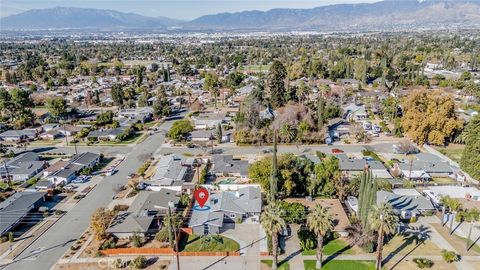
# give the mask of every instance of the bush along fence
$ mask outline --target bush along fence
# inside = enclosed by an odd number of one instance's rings
[[[171,255],[176,254],[172,248],[115,248],[113,249],[108,249],[99,251],[104,255],[107,256],[130,255]],[[240,252],[236,251],[237,252],[179,252],[179,256],[240,256]]]

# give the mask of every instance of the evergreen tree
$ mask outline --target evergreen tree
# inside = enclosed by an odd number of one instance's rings
[[[217,141],[220,145],[222,142],[222,128],[220,122],[217,127],[216,134],[217,132],[216,137],[217,135]]]
[[[285,66],[277,60],[275,60],[270,68],[269,73],[267,80],[267,88],[269,93],[270,105],[274,108],[282,107],[286,102],[286,92],[285,81],[287,72]]]
[[[319,97],[317,104],[317,111],[318,131],[322,131],[321,130],[323,127],[325,121],[324,114],[324,101],[322,97]]]
[[[369,223],[368,219],[369,213],[373,205],[376,205],[376,200],[377,186],[376,181],[373,177],[372,171],[366,167],[363,173],[362,172],[360,187],[359,191],[358,210],[358,215],[360,219],[362,226],[365,230],[369,230],[370,227],[368,223]]]
[[[461,165],[462,169],[476,179],[480,179],[480,126],[480,115],[476,115],[469,123],[466,128],[467,133],[466,144],[465,148],[462,155],[461,161]]]

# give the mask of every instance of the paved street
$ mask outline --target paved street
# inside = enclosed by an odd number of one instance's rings
[[[109,177],[105,177],[95,188],[70,211],[28,248],[12,263],[4,267],[7,269],[50,269],[55,263],[83,232],[89,226],[90,216],[97,208],[106,206],[111,200],[114,194],[113,188],[127,183],[127,177],[129,173],[135,172],[142,163],[140,157],[146,154],[153,153],[160,147],[164,140],[164,135],[174,121],[167,121],[160,126],[160,130],[165,132],[160,132],[151,136],[139,145],[132,147],[104,147],[99,151],[108,151],[109,154],[129,153],[124,161],[118,168],[120,170],[114,175]],[[73,153],[73,147],[68,147],[57,150],[60,152],[67,150]],[[93,151],[93,147],[79,148],[80,151]]]
[[[360,153],[367,148],[371,148],[378,152],[392,152],[393,148],[392,146],[395,142],[390,143],[382,143],[366,145],[306,145],[280,145],[277,147],[279,153],[311,154],[315,154],[316,151],[321,151],[330,154],[333,148],[340,149],[348,153]],[[214,152],[221,154],[247,155],[260,154],[269,154],[272,148],[272,145],[260,146],[237,146],[234,144],[223,144],[218,146],[214,146]],[[187,152],[194,154],[205,154],[211,150],[211,147],[203,148],[198,147],[194,148],[179,147],[163,146],[161,150],[162,154],[172,153],[180,155]]]

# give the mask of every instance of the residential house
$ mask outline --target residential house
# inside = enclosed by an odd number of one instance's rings
[[[54,140],[63,136],[63,133],[58,129],[51,129],[39,135],[39,137],[43,140]]]
[[[142,191],[137,195],[127,211],[120,212],[114,219],[107,230],[107,232],[112,234],[119,238],[129,238],[135,233],[139,233],[145,236],[149,234],[157,232],[160,229],[161,221],[167,213],[169,208],[173,212],[175,212],[180,199],[176,191],[174,190],[164,188],[157,192],[151,191]]]
[[[394,209],[395,213],[402,219],[409,219],[417,217],[423,213],[435,211],[435,208],[431,201],[423,196],[415,190],[412,190],[408,193],[400,191],[397,191],[397,193],[382,190],[377,192],[377,205],[380,205],[386,203],[390,204]]]
[[[454,173],[451,167],[447,162],[443,161],[435,155],[427,153],[419,153],[414,155],[415,159],[405,160],[404,162],[395,164],[395,168],[401,170],[403,176],[408,179],[415,180],[421,180],[426,181],[434,177],[454,177]]]
[[[2,179],[6,178],[10,176],[12,181],[26,181],[41,172],[45,167],[45,162],[40,160],[39,154],[32,152],[26,152],[16,157],[5,163],[0,164],[0,175]]]
[[[126,109],[122,109],[118,112],[118,116],[121,118],[125,118],[129,119],[134,120],[137,122],[144,123],[150,121],[153,115],[153,109],[150,107],[138,107],[140,108]]]
[[[100,162],[100,155],[93,153],[89,152],[85,152],[73,156],[70,160],[66,161],[59,161],[54,164],[44,172],[44,176],[52,183],[56,185],[67,184],[74,180],[81,171],[86,168],[92,168]]]
[[[212,165],[209,172],[218,176],[232,176],[244,178],[247,178],[249,165],[247,160],[234,159],[232,155],[213,155],[211,159],[211,163]]]
[[[70,137],[75,135],[82,130],[83,127],[79,126],[69,125],[65,125],[58,128],[58,130],[63,136],[67,136]]]
[[[159,190],[166,186],[182,186],[186,182],[190,182],[193,177],[194,172],[193,167],[195,162],[195,158],[186,158],[172,154],[161,157],[161,158],[156,165],[156,171],[154,175],[149,182],[149,189],[154,190]]]
[[[190,140],[193,142],[206,142],[211,141],[214,137],[214,131],[212,130],[195,130],[190,133]]]
[[[195,126],[195,129],[212,129],[217,128],[218,125],[223,123],[226,122],[226,115],[227,114],[219,112],[221,113],[207,113],[201,114],[197,116],[193,116],[191,117],[194,122]]]
[[[242,222],[247,220],[250,222],[259,222],[262,204],[262,199],[260,189],[256,187],[244,187],[235,192],[228,191],[218,192],[212,192],[208,201],[204,207],[208,210],[194,210],[199,207],[198,204],[194,205],[188,227],[192,229],[194,235],[218,234],[227,229],[226,223]]]
[[[100,140],[107,141],[112,141],[116,139],[116,138],[126,130],[126,127],[118,127],[120,128],[109,129],[105,129],[95,130],[90,132],[87,137],[87,140],[92,141]]]
[[[347,157],[345,154],[340,154],[335,156],[339,159],[339,166],[340,170],[343,174],[348,176],[352,176],[360,174],[367,168],[371,170],[374,177],[382,179],[391,179],[392,177],[385,166],[379,161],[371,159],[366,158],[362,159],[352,158]]]
[[[30,129],[26,129],[24,130],[8,130],[2,133],[0,133],[0,138],[2,141],[11,142],[18,142],[30,140],[34,140],[37,136],[37,131]]]
[[[364,105],[358,105],[354,103],[349,104],[343,108],[344,113],[343,118],[350,121],[360,121],[368,119],[368,114]]]
[[[2,202],[0,204],[0,236],[1,236],[11,231],[32,211],[36,209],[41,206],[44,201],[44,197],[46,193],[42,192],[17,192],[12,195]],[[33,222],[30,218],[28,222]]]

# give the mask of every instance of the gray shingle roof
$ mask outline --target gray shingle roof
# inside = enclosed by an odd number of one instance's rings
[[[377,191],[377,204],[379,205],[382,203],[388,203],[392,205],[392,207],[398,211],[403,211],[401,210],[410,211],[433,210],[435,209],[431,201],[426,198],[422,196],[414,196],[400,195],[385,191]]]
[[[233,155],[214,155],[211,160],[213,165],[210,171],[214,173],[230,173],[239,174],[243,176],[247,176],[248,174],[248,168],[249,166],[248,161],[244,160],[237,160],[233,159]]]
[[[221,227],[223,224],[223,214],[227,212],[240,214],[253,213],[260,213],[262,204],[261,193],[260,189],[255,187],[244,187],[235,192],[226,191],[215,193],[211,193],[210,200],[205,204],[211,208],[207,211],[197,211],[193,210],[189,223],[189,227],[199,226],[203,224],[207,224]]]
[[[81,153],[76,155],[71,158],[70,163],[76,164],[83,165],[83,166],[88,165],[94,162],[95,160],[99,159],[100,155],[94,153],[88,152],[84,152],[86,153]]]
[[[109,233],[131,233],[135,232],[146,233],[150,227],[154,218],[153,216],[136,216],[129,212],[120,212],[114,219],[106,231]]]
[[[162,189],[158,192],[150,191],[141,191],[132,203],[128,210],[130,212],[138,215],[144,210],[157,211],[163,209],[168,209],[168,204],[171,200],[176,206],[180,199],[177,195],[177,191],[168,189]]]
[[[27,214],[31,207],[45,196],[45,193],[41,192],[17,192],[12,195],[4,201],[0,203],[0,236],[6,232],[24,216]]]

